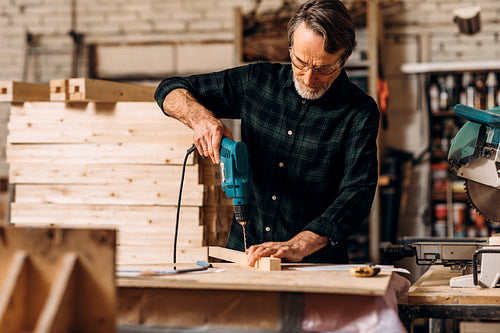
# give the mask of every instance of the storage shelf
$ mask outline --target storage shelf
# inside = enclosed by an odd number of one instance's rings
[[[481,71],[500,70],[500,61],[493,60],[489,61],[473,61],[439,62],[415,63],[407,63],[402,65],[401,68],[402,72],[408,74],[428,74],[435,73],[458,72],[477,71]]]

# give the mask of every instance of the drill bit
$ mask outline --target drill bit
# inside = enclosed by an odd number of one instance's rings
[[[242,226],[243,232],[244,246],[245,252],[247,249],[247,243],[245,225],[246,227],[246,222],[240,222],[240,225]]]

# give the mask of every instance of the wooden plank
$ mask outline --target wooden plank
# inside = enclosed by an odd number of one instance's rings
[[[100,204],[90,205],[41,203],[43,204],[11,202],[11,223],[35,224],[38,223],[58,224],[98,226],[99,225],[119,226],[126,227],[130,225],[142,226],[144,228],[151,225],[173,225],[175,222],[177,210],[176,206],[117,205],[104,205]],[[200,207],[195,207],[181,206],[179,221],[180,221],[179,232],[183,232],[184,225],[191,229],[192,226],[198,226],[200,221]]]
[[[77,295],[75,291],[77,284],[75,272],[78,259],[76,252],[69,252],[64,254],[60,268],[52,283],[51,289],[32,333],[60,332],[70,331],[75,320],[73,312],[76,307],[76,301]]]
[[[117,325],[151,325],[148,327],[164,327],[166,332],[261,332],[295,332],[295,330],[282,330],[283,322],[279,319],[286,316],[281,314],[283,307],[283,299],[279,292],[240,291],[224,290],[202,290],[155,288],[121,288],[117,289],[118,305]]]
[[[50,88],[50,100],[53,101],[65,101],[69,100],[69,84],[68,79],[52,79],[54,80],[50,80],[49,84]]]
[[[37,101],[50,101],[49,86],[45,84],[11,81],[0,81],[0,102],[14,102]]]
[[[25,251],[17,251],[12,255],[12,260],[6,271],[2,271],[2,275],[4,278],[0,287],[0,331],[5,332],[19,332],[23,329],[22,324],[25,314],[21,307],[13,307],[11,302],[18,303],[23,302],[26,296],[25,290],[27,286],[27,270],[28,268],[26,264],[27,254]]]
[[[247,266],[247,256],[245,252],[238,251],[217,246],[210,246],[208,250],[209,252],[209,257],[217,258],[220,259],[236,263],[240,265]],[[281,270],[281,259],[277,258],[264,257],[259,259],[255,265],[255,268],[262,270],[271,271],[277,271]]]
[[[187,148],[183,145],[164,143],[151,143],[147,144],[133,143],[105,143],[103,144],[93,143],[87,144],[6,144],[6,155],[8,163],[103,163],[144,164],[173,164],[182,165],[186,154]],[[194,165],[194,153],[187,158],[187,165]]]
[[[71,78],[68,83],[69,87],[69,99],[72,101],[106,101],[110,102],[117,101],[154,101],[154,93],[157,87],[136,84],[110,81],[84,78]]]
[[[8,226],[0,228],[2,239],[0,243],[0,283],[4,284],[6,269],[14,256],[21,251],[26,252],[29,264],[25,282],[19,290],[22,297],[14,295],[9,303],[11,313],[23,312],[22,318],[8,317],[13,321],[19,320],[19,330],[6,330],[2,328],[2,332],[64,332],[68,331],[81,332],[112,332],[115,328],[116,289],[115,284],[115,254],[116,234],[114,230],[99,229],[28,228]],[[78,269],[75,269],[76,259],[78,257]]]
[[[120,120],[131,121],[144,121],[153,122],[158,121],[172,124],[181,127],[186,126],[172,118],[165,116],[159,107],[155,102],[91,102],[87,103],[67,102],[28,102],[21,105],[15,104],[11,106],[11,116],[21,117],[22,116],[32,119],[61,119],[65,120],[72,119],[76,121],[104,119],[111,120],[118,123]]]
[[[178,201],[178,188],[171,188],[169,189],[149,186],[139,187],[132,185],[127,186],[121,185],[66,185],[38,184],[34,185],[24,184],[17,184],[15,191],[15,201],[19,203],[45,203],[68,204],[134,205],[176,205]],[[182,201],[182,205],[189,206],[202,206],[203,202],[203,185],[191,185],[183,190]]]
[[[451,272],[449,267],[445,267],[438,265],[431,265],[428,271],[421,276],[410,288],[407,295],[408,303],[415,304],[473,304],[496,305],[500,305],[500,288],[453,288],[449,286],[450,278],[461,275],[458,273]]]
[[[178,165],[165,165],[127,164],[83,164],[61,163],[57,164],[39,163],[11,163],[9,171],[9,182],[12,184],[16,183],[47,184],[129,184],[139,186],[154,186],[170,188],[174,185],[178,187],[180,183],[182,174],[182,166]],[[199,184],[199,165],[188,165],[185,170],[184,183],[186,186]]]
[[[167,122],[114,122],[110,120],[98,122],[68,122],[63,119],[50,121],[27,120],[19,123],[11,118],[8,125],[9,133],[8,131],[7,142],[12,143],[121,143],[151,143],[166,142],[184,145],[186,151],[193,143],[193,138],[192,131],[186,126],[170,129]]]
[[[289,292],[295,293],[308,292],[315,293],[378,296],[385,296],[393,273],[389,271],[382,271],[376,277],[362,278],[352,276],[348,270],[342,271],[303,271],[293,270],[294,267],[301,264],[289,265],[282,265],[282,271],[265,271],[232,263],[213,263],[214,270],[222,270],[217,273],[209,274],[182,274],[159,279],[151,278],[131,278],[119,277],[116,284],[120,288],[158,288],[204,290],[233,290],[256,291]],[[143,265],[143,269],[171,269],[172,265]]]
[[[156,265],[160,264],[165,265],[173,263],[173,246],[159,246],[143,248],[140,252],[137,247],[123,246],[117,247],[117,262],[123,265],[136,266],[149,265],[153,264]],[[207,249],[206,247],[186,246],[186,247],[178,245],[177,250],[176,259],[177,263],[196,263],[196,261],[208,261]]]

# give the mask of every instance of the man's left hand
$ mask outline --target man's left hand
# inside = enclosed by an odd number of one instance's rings
[[[305,257],[315,252],[323,247],[327,244],[328,239],[309,231],[303,231],[288,241],[284,242],[268,242],[252,246],[246,251],[247,255],[247,265],[254,267],[256,262],[261,258],[264,257],[280,258],[285,259],[291,262],[300,262]]]

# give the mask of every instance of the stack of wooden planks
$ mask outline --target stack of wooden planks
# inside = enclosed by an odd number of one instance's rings
[[[135,265],[170,263],[173,258],[173,246],[177,207],[183,164],[187,150],[192,144],[192,131],[181,123],[164,115],[153,99],[154,87],[99,80],[71,79],[50,81],[50,101],[12,102],[9,122],[6,152],[9,165],[9,182],[14,188],[10,206],[10,222],[17,225],[98,226],[117,228],[117,264]],[[209,160],[202,160],[195,151],[187,159],[179,223],[177,262],[190,262],[207,259],[207,245],[225,245],[232,216],[232,202],[226,198],[215,175],[216,168]],[[29,87],[15,96],[29,95]]]

